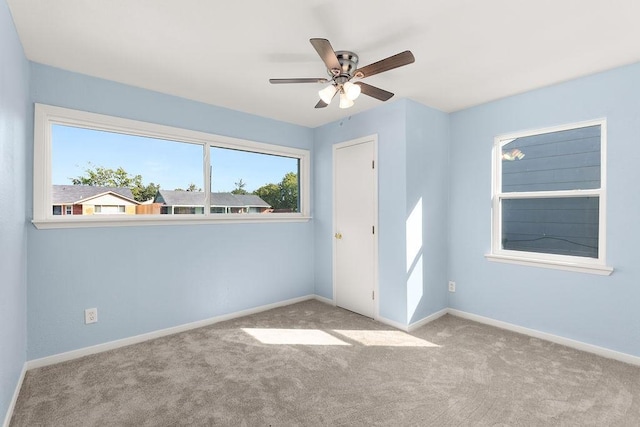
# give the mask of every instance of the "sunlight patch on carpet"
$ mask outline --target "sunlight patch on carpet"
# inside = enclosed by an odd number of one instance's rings
[[[333,332],[337,333],[366,346],[382,346],[405,347],[441,347],[438,345],[400,331],[374,330],[334,330]]]
[[[348,346],[351,345],[323,331],[315,329],[290,329],[268,328],[242,328],[242,330],[264,344],[287,345],[317,345]]]

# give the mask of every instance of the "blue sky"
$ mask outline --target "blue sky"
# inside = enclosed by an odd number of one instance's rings
[[[204,187],[202,146],[198,145],[77,128],[55,124],[52,129],[52,183],[56,185],[65,184],[72,184],[71,179],[85,174],[85,170],[93,165],[114,169],[121,167],[132,175],[142,175],[144,185],[152,182],[159,185],[164,189],[186,188],[193,182],[199,189]],[[287,172],[297,173],[297,159],[218,148],[211,148],[212,191],[219,192],[232,191],[235,187],[235,183],[242,179],[246,184],[245,190],[250,192],[268,183],[279,183]]]

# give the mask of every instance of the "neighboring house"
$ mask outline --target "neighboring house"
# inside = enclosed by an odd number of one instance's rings
[[[134,198],[132,193],[129,188],[74,185],[53,185],[52,198],[52,203],[53,215],[83,215],[106,214],[121,214],[132,215],[136,214],[136,206],[140,205]]]
[[[162,204],[161,211],[162,214],[204,214],[204,201],[205,197],[204,192],[178,191],[165,190],[159,190],[153,202]],[[230,193],[211,193],[211,200],[210,213],[261,213],[270,212],[270,205],[256,195],[237,195]]]

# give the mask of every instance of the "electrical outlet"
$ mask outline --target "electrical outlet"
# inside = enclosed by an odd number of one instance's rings
[[[98,322],[98,317],[97,308],[91,308],[89,309],[85,309],[84,314],[85,312],[85,324],[89,324]]]
[[[456,292],[456,283],[453,281],[449,281],[448,284],[448,288],[449,292]]]

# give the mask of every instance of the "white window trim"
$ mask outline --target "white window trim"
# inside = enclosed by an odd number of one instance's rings
[[[607,136],[606,119],[600,119],[496,136],[494,140],[492,156],[492,222],[491,253],[484,255],[488,260],[506,263],[581,272],[602,275],[610,275],[614,269],[606,264],[606,148]],[[502,147],[517,138],[585,127],[601,125],[601,185],[600,189],[584,190],[543,191],[502,193]],[[564,197],[582,197],[591,195],[599,197],[599,214],[598,259],[592,258],[531,252],[508,250],[502,249],[501,245],[502,229],[502,216],[501,202],[505,199]]]
[[[33,223],[38,229],[157,225],[184,225],[222,223],[261,223],[284,222],[307,222],[310,218],[310,151],[302,149],[245,140],[162,125],[36,103],[35,108],[34,135],[34,166]],[[51,130],[53,124],[91,129],[200,145],[203,149],[203,165],[204,185],[206,189],[210,189],[209,147],[217,147],[235,149],[295,158],[299,159],[299,181],[300,213],[259,214],[211,214],[208,209],[204,209],[204,213],[192,217],[167,215],[104,215],[94,216],[64,215],[54,216],[51,211],[52,165]],[[205,207],[210,201],[210,191],[205,191]]]

